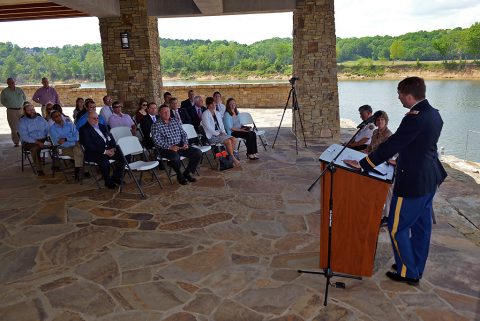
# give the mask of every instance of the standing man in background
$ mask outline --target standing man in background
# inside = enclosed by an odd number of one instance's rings
[[[48,78],[44,77],[42,79],[42,84],[43,86],[37,90],[34,94],[32,98],[33,101],[42,105],[41,112],[42,110],[42,116],[44,117],[46,116],[45,112],[45,108],[46,104],[50,102],[53,104],[57,104],[61,105],[57,91],[53,88],[54,87],[49,86],[49,82]]]
[[[388,228],[391,239],[395,262],[392,268],[394,272],[390,271],[386,273],[387,277],[396,282],[402,282],[412,285],[417,285],[423,274],[428,255],[432,225],[432,201],[438,187],[446,178],[447,174],[438,158],[437,144],[443,125],[439,111],[431,106],[425,97],[426,87],[423,79],[418,77],[409,77],[399,82],[397,89],[399,99],[404,107],[409,110],[406,114],[396,132],[392,135],[374,151],[358,162],[353,160],[345,160],[344,162],[354,167],[367,171],[386,161],[398,152],[396,173],[388,223]]]
[[[7,108],[7,118],[9,126],[11,130],[11,138],[13,142],[15,147],[19,147],[19,138],[17,132],[17,125],[21,116],[21,109],[23,108],[23,104],[26,100],[25,94],[21,88],[15,86],[15,82],[13,78],[8,78],[7,83],[8,87],[3,90],[0,95],[0,100],[1,104]]]

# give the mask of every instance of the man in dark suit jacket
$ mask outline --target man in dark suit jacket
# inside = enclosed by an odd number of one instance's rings
[[[438,110],[433,108],[425,98],[426,87],[423,79],[418,77],[409,77],[399,82],[397,89],[399,99],[404,107],[409,110],[395,133],[391,136],[374,151],[357,163],[353,161],[352,166],[360,166],[363,170],[368,171],[387,160],[398,152],[396,174],[388,224],[396,264],[392,268],[397,271],[386,274],[391,280],[416,285],[422,277],[428,255],[432,225],[432,201],[438,187],[448,175],[438,159],[437,144],[443,126],[443,122]]]
[[[147,111],[147,116],[143,117],[140,123],[140,127],[143,135],[143,140],[144,144],[147,149],[151,149],[155,147],[154,143],[150,135],[152,126],[158,119],[159,118],[158,113],[158,108],[156,103],[152,102],[148,104]]]
[[[202,119],[202,113],[207,109],[205,108],[203,98],[200,96],[195,96],[194,99],[194,106],[187,109],[189,115],[191,120],[191,123],[194,127],[197,132],[200,132],[199,126]]]
[[[194,100],[195,94],[194,90],[189,90],[188,93],[188,98],[185,100],[181,102],[181,107],[179,107],[186,110],[189,108],[194,106]]]
[[[192,122],[189,114],[187,110],[187,109],[178,108],[178,102],[177,98],[173,97],[172,96],[169,102],[169,106],[171,111],[171,118],[175,118],[181,122],[183,124],[192,124]],[[180,119],[178,119],[177,114],[178,112],[178,115]]]
[[[124,159],[116,148],[116,143],[112,135],[108,132],[107,127],[98,123],[99,115],[94,111],[90,111],[88,114],[87,123],[79,129],[81,143],[85,149],[84,157],[86,161],[97,163],[105,181],[105,186],[110,189],[114,189],[117,185],[121,184],[121,178],[123,174],[123,170],[125,165]],[[114,159],[114,171],[112,176],[110,178],[110,159]]]

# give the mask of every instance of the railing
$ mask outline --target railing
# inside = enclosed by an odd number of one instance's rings
[[[464,159],[467,160],[468,160],[467,156],[468,152],[470,136],[471,134],[475,134],[479,135],[478,138],[480,138],[480,132],[478,131],[471,130],[467,130],[467,135],[466,139],[465,150]],[[480,144],[477,144],[478,147]],[[480,161],[480,160],[476,160],[476,161]],[[474,159],[473,161],[475,161]]]

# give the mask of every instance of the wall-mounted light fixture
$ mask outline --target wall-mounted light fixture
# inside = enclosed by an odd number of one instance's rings
[[[121,41],[121,45],[122,49],[129,49],[130,47],[130,37],[128,32],[126,31],[121,33],[120,32]]]

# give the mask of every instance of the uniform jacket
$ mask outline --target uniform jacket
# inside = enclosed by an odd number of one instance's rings
[[[79,131],[80,135],[80,143],[84,146],[85,150],[84,156],[86,161],[95,161],[100,158],[102,154],[104,154],[105,150],[110,149],[116,147],[115,141],[112,135],[107,131],[107,127],[105,125],[99,124],[99,129],[107,139],[106,141],[97,133],[90,123],[87,122],[84,126],[81,127]]]
[[[443,122],[438,110],[434,109],[426,99],[413,106],[403,119],[397,131],[383,143],[376,150],[360,161],[361,167],[367,171],[373,167],[382,163],[398,153],[396,173],[394,188],[394,194],[401,197],[417,197],[426,195],[435,191],[442,182],[446,178],[447,174],[438,158],[437,143],[443,126]]]

